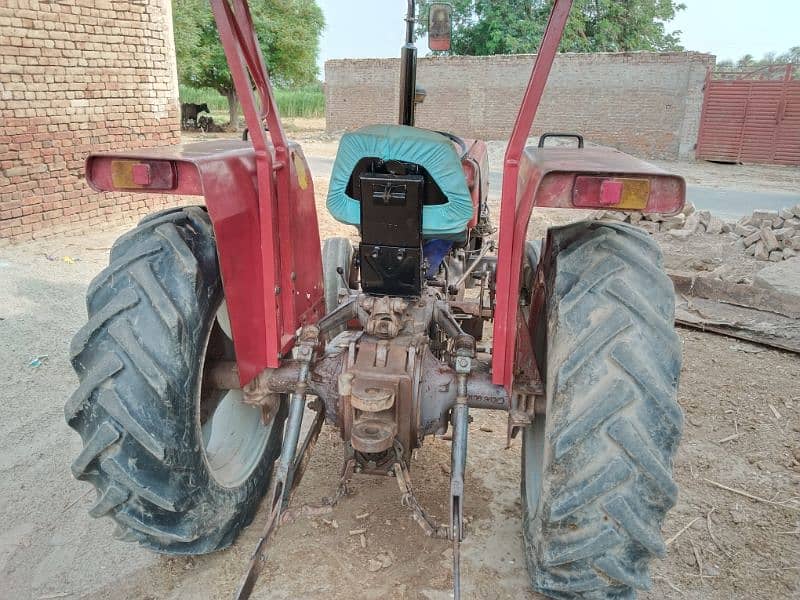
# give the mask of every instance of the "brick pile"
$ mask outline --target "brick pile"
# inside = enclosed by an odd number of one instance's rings
[[[736,243],[737,248],[758,260],[765,261],[779,262],[800,255],[800,203],[792,208],[786,208],[779,211],[755,211],[751,216],[743,218],[736,224],[734,231],[740,238]]]
[[[706,210],[697,211],[692,203],[687,203],[681,213],[671,216],[655,213],[645,213],[638,211],[601,211],[594,218],[619,221],[634,224],[651,234],[658,233],[667,233],[672,237],[682,239],[698,234],[718,234],[729,233],[733,230],[731,225],[716,217]]]
[[[177,143],[180,136],[170,0],[76,0],[68,2],[48,2],[37,0],[5,0],[0,3],[0,213],[0,245],[59,232],[87,230],[102,224],[129,222],[144,213],[170,205],[176,200],[158,195],[98,194],[91,191],[83,178],[84,161],[89,151],[119,149]]]

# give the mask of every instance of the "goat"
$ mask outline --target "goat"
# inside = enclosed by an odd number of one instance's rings
[[[206,103],[201,104],[187,103],[181,103],[181,124],[182,128],[187,128],[190,121],[197,127],[197,119],[199,114],[204,112],[210,114],[210,111]]]

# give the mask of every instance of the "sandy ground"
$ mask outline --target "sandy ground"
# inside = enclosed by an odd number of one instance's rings
[[[0,500],[0,599],[229,599],[267,516],[263,509],[232,549],[206,557],[166,558],[112,538],[113,522],[91,519],[86,512],[95,499],[90,485],[73,480],[68,467],[81,448],[80,438],[63,423],[63,404],[77,383],[67,361],[69,339],[85,320],[84,291],[90,279],[106,264],[107,250],[122,228],[81,237],[58,237],[0,249]],[[679,400],[686,415],[685,435],[674,466],[681,498],[664,525],[665,538],[672,539],[666,559],[653,564],[653,588],[640,599],[790,599],[800,595],[800,357],[697,331],[678,330],[685,350]],[[390,479],[355,478],[354,492],[325,519],[301,519],[282,527],[274,539],[269,562],[253,596],[257,599],[442,599],[451,598],[450,552],[448,543],[427,539],[401,506],[396,482]],[[519,494],[519,441],[506,450],[504,415],[476,411],[470,435],[466,513],[472,519],[463,549],[465,598],[531,599],[523,559]],[[419,452],[412,472],[421,503],[441,519],[446,515],[449,442],[430,438]],[[325,428],[295,502],[317,502],[335,488],[341,448],[335,431]],[[545,211],[535,214],[531,235],[541,236],[547,225],[577,217],[576,213]],[[319,202],[322,235],[355,235],[328,218]],[[391,565],[375,573],[367,572],[367,560],[378,552],[386,554]],[[366,527],[367,549],[348,531]],[[320,200],[325,193],[325,181],[314,180]],[[316,136],[320,149],[336,143]]]

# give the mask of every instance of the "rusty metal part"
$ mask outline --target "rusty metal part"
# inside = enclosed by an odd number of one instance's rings
[[[306,435],[304,442],[297,453],[294,465],[287,481],[290,487],[290,491],[286,501],[287,505],[291,499],[305,472],[325,420],[324,405],[317,399],[310,404],[309,408],[313,409],[316,413],[315,419]]]
[[[534,395],[532,394],[516,392],[511,401],[511,405],[508,412],[507,439],[507,444],[506,448],[510,448],[513,440],[519,431],[533,423],[537,416],[543,417],[546,413],[546,399],[543,393]]]
[[[395,397],[392,388],[379,387],[359,380],[353,385],[352,383],[350,390],[351,395],[350,402],[353,408],[362,411],[375,413],[388,410],[394,405]]]
[[[427,536],[438,539],[449,539],[448,526],[440,523],[426,513],[419,503],[413,491],[413,486],[409,470],[401,455],[392,467],[402,495],[401,501],[402,505],[411,509],[413,518],[417,524],[421,527]]]
[[[266,547],[272,533],[282,521],[283,505],[289,502],[301,480],[309,461],[325,419],[324,412],[320,410],[306,436],[299,455],[295,458],[284,488],[277,480],[273,489],[272,507],[269,517],[246,570],[241,579],[234,597],[235,600],[247,600],[250,596],[266,560]]]
[[[402,327],[402,318],[408,306],[407,302],[401,298],[381,297],[376,297],[364,295],[359,299],[359,305],[369,316],[366,323],[362,324],[367,334],[384,339],[390,339],[398,336]]]
[[[324,498],[322,502],[318,504],[305,504],[299,507],[285,510],[281,518],[281,524],[291,523],[300,518],[312,518],[330,514],[342,498],[351,494],[348,485],[353,475],[356,461],[352,458],[345,461],[340,472],[340,477],[337,489],[333,496]]]
[[[314,351],[319,335],[319,330],[313,326],[307,326],[301,330],[296,351],[300,364],[300,370],[294,391],[291,397],[289,413],[285,427],[281,453],[273,473],[274,484],[270,504],[270,516],[236,592],[234,600],[246,600],[251,594],[266,559],[265,551],[269,538],[280,522],[282,512],[288,505],[310,459],[310,455],[315,445],[325,419],[323,402],[316,401],[311,405],[318,412],[298,453],[298,444],[300,436],[311,362],[314,358]]]
[[[207,363],[203,371],[203,386],[212,389],[226,390],[237,389],[241,387],[239,379],[238,367],[236,361],[218,361]]]
[[[419,403],[420,355],[426,348],[424,340],[404,335],[390,340],[382,340],[369,336],[362,337],[358,345],[354,345],[348,360],[349,365],[345,373],[340,376],[338,416],[343,440],[352,442],[357,451],[370,453],[386,450],[394,439],[386,441],[383,434],[384,428],[391,428],[404,448],[410,449],[419,446],[417,420]],[[378,432],[371,436],[370,429],[377,426],[371,421],[377,418],[389,424],[378,427]],[[369,429],[356,426],[361,421],[370,421]],[[354,395],[359,397],[353,402]],[[377,390],[371,393],[367,390]]]
[[[358,304],[359,296],[354,295],[349,297],[346,301],[342,301],[338,307],[328,314],[317,323],[321,334],[327,338],[332,331],[339,331],[342,327],[346,326],[348,322],[357,318],[361,318],[363,311]]]
[[[452,413],[453,430],[451,452],[450,509],[450,533],[453,544],[453,564],[454,596],[455,600],[460,600],[460,544],[464,538],[463,501],[465,486],[464,482],[465,478],[467,445],[469,417],[469,408],[467,404],[467,384],[473,365],[473,359],[469,353],[474,354],[474,340],[472,349],[464,347],[458,349],[459,354],[455,361],[455,367],[458,377],[458,393]]]
[[[204,384],[215,389],[242,389],[248,397],[245,401],[251,404],[261,404],[257,396],[272,393],[290,393],[294,389],[300,369],[300,364],[295,361],[285,361],[279,369],[265,369],[255,378],[243,388],[238,381],[238,370],[235,362],[229,361],[208,362],[204,370]]]
[[[472,274],[487,254],[495,249],[495,245],[493,241],[489,241],[483,245],[479,254],[466,269],[454,285],[458,289],[462,288],[467,280]]]
[[[456,315],[468,315],[472,317],[484,319],[491,319],[492,315],[492,309],[483,307],[477,302],[465,301],[453,301],[448,303],[450,310]]]
[[[354,449],[359,452],[370,454],[376,454],[387,450],[393,446],[394,440],[397,430],[397,424],[391,421],[376,418],[370,419],[362,419],[355,422],[352,428],[350,441]]]

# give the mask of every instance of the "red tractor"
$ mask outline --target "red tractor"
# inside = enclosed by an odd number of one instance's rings
[[[288,504],[324,421],[338,428],[345,446],[339,499],[357,473],[397,477],[414,517],[428,534],[453,541],[455,597],[460,597],[459,544],[464,537],[464,479],[471,408],[507,411],[509,441],[522,431],[522,500],[526,557],[533,588],[552,598],[631,598],[649,584],[648,563],[666,552],[659,527],[678,496],[671,467],[682,430],[682,413],[676,401],[681,349],[673,325],[673,291],[656,244],[641,229],[615,222],[580,222],[549,230],[543,244],[526,241],[532,207],[595,208],[675,213],[684,205],[684,180],[612,149],[583,147],[582,137],[568,147],[524,147],[571,7],[571,0],[556,0],[505,156],[498,242],[487,205],[488,168],[486,143],[414,127],[416,78],[415,3],[410,0],[402,62],[400,125],[374,125],[343,136],[331,179],[328,208],[337,219],[360,229],[358,246],[342,238],[327,239],[321,254],[312,180],[302,150],[285,136],[246,0],[210,0],[249,130],[249,141],[217,140],[174,147],[90,155],[86,179],[95,190],[203,196],[205,206],[183,206],[148,216],[112,246],[109,266],[94,279],[87,293],[88,321],[71,342],[71,359],[81,383],[65,407],[67,423],[81,434],[85,447],[72,466],[73,474],[97,487],[97,500],[89,514],[116,520],[118,536],[165,554],[199,555],[227,547],[252,520],[267,490],[269,520],[236,597],[248,597],[262,564],[266,542]],[[426,436],[441,435],[451,429],[450,522],[436,524],[414,499],[408,463]],[[431,11],[431,46],[448,48],[449,6],[440,4]],[[300,441],[307,406],[317,414]],[[494,323],[490,347],[485,336],[487,322]]]

